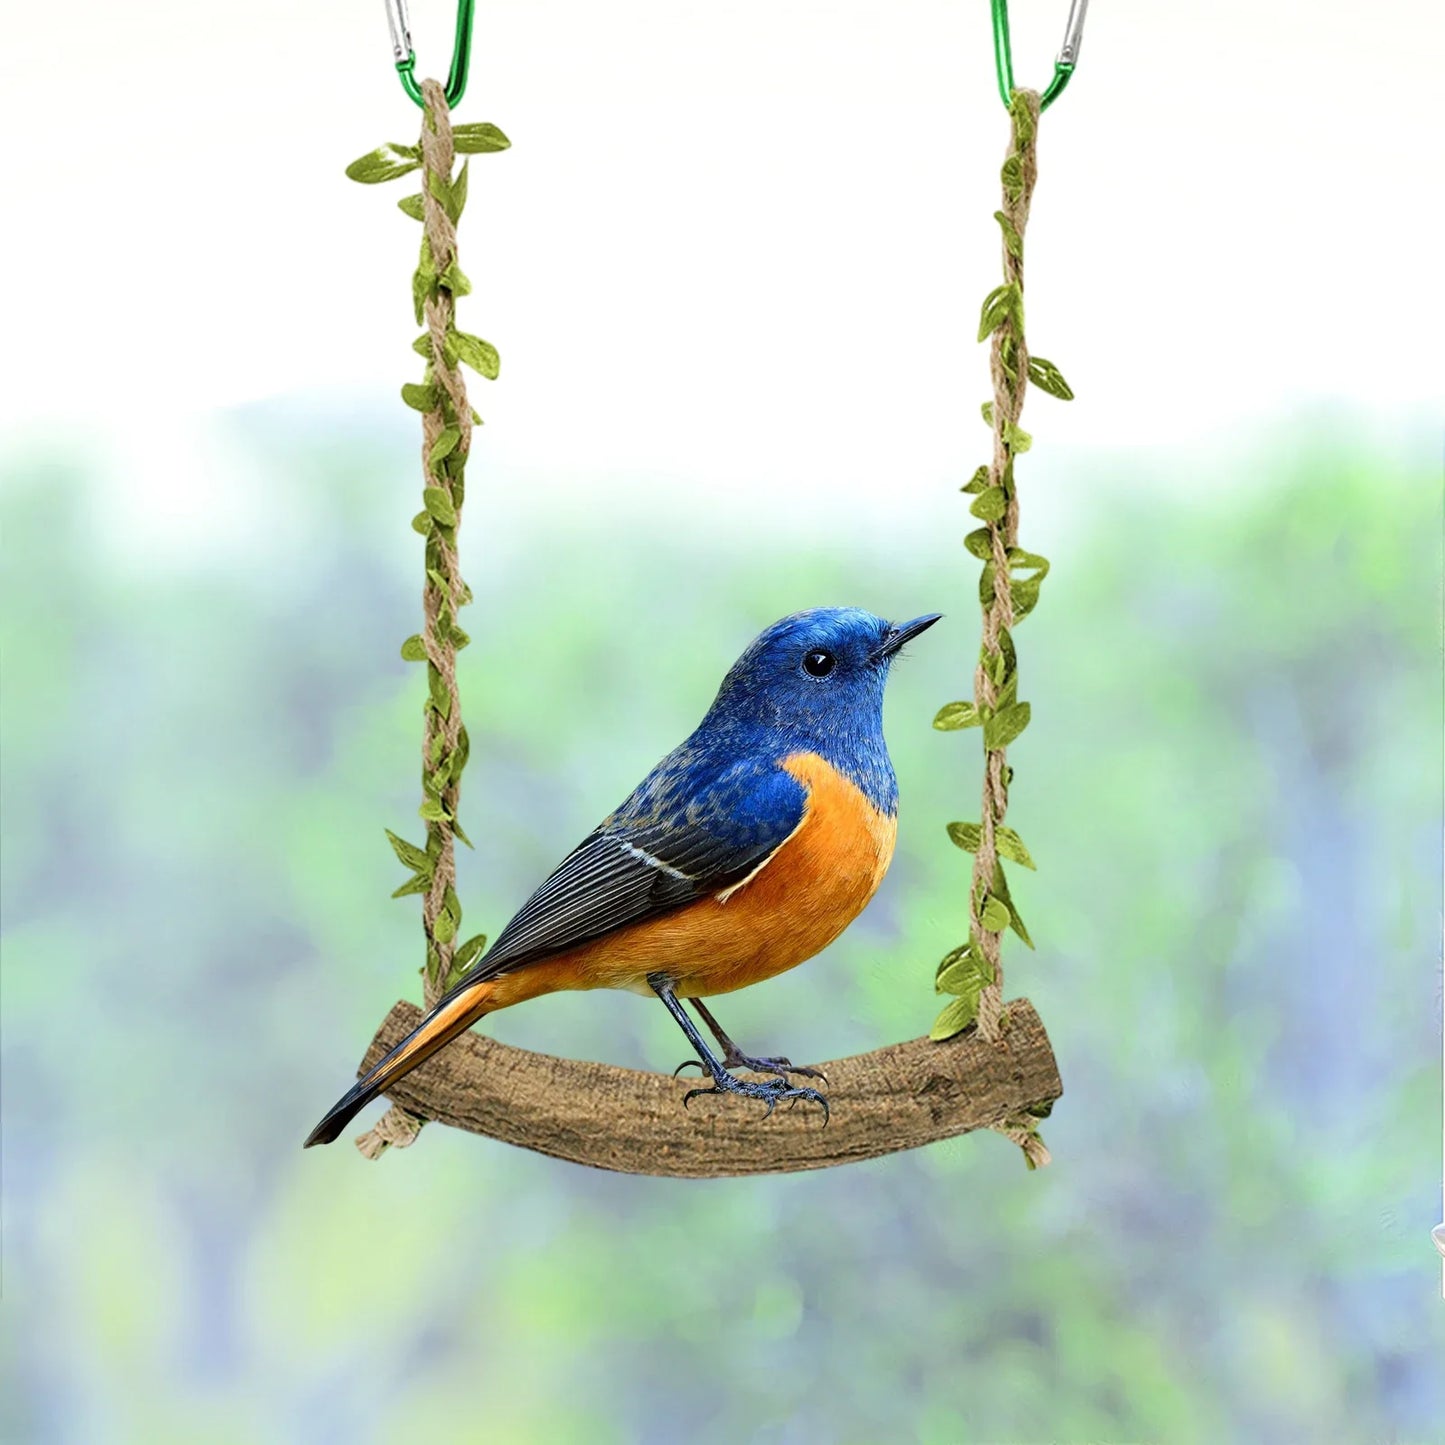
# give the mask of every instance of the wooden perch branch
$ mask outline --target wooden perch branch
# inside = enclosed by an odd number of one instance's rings
[[[1061,1080],[1043,1024],[1027,999],[1008,1004],[1008,1029],[997,1043],[983,1043],[974,1029],[942,1043],[923,1038],[823,1064],[832,1117],[825,1129],[817,1106],[779,1107],[769,1119],[759,1102],[733,1096],[696,1098],[685,1112],[681,1098],[699,1081],[525,1051],[472,1032],[465,1034],[399,1081],[388,1097],[418,1116],[567,1160],[612,1171],[672,1177],[720,1177],[821,1168],[928,1144],[990,1125],[1028,1109],[1041,1109],[1062,1096]],[[418,1006],[401,1000],[383,1021],[362,1062],[359,1077],[416,1026],[422,1015]]]

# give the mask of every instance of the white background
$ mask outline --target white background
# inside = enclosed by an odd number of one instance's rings
[[[973,342],[978,303],[997,278],[997,169],[1006,140],[984,0],[697,4],[687,0],[482,0],[463,120],[493,120],[514,140],[510,153],[476,158],[460,246],[475,288],[460,321],[501,348],[502,381],[478,385],[490,466],[513,487],[666,502],[680,488],[719,526],[750,492],[800,516],[827,503],[862,508],[969,473],[986,445],[976,406],[988,394],[984,350]],[[407,286],[418,230],[393,207],[412,179],[369,189],[343,179],[345,163],[385,139],[414,140],[420,117],[394,77],[382,1],[92,4],[14,8],[0,60],[6,146],[1,444],[11,450],[81,443],[103,458],[116,493],[115,524],[148,536],[161,518],[201,533],[238,525],[246,492],[207,436],[216,409],[286,393],[367,394],[384,408],[414,371]],[[1080,398],[1068,408],[1040,398],[1026,419],[1054,459],[1165,445],[1183,459],[1197,442],[1339,409],[1382,429],[1431,413],[1439,388],[1439,60],[1445,35],[1429,4],[1093,3],[1074,84],[1045,118],[1029,257],[1030,343],[1062,368]],[[1043,86],[1064,27],[1065,0],[1014,0],[1017,80]],[[445,73],[454,11],[449,0],[417,0],[411,11],[419,74]],[[1227,486],[1180,466],[1160,485]]]

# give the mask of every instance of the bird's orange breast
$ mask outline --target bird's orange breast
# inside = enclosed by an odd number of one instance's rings
[[[573,988],[618,987],[650,993],[645,977],[660,970],[674,977],[679,996],[708,996],[728,992],[783,972],[821,951],[849,925],[872,897],[892,860],[897,819],[876,809],[856,786],[816,753],[797,753],[782,764],[808,790],[803,816],[797,828],[748,879],[674,912],[628,926],[496,981],[499,995],[517,993],[517,999],[498,997],[499,1007],[537,993]]]

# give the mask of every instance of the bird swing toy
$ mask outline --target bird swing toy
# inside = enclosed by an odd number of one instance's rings
[[[420,171],[421,189],[397,203],[423,230],[411,291],[425,373],[401,395],[422,416],[422,507],[411,523],[424,540],[423,626],[400,651],[426,668],[420,846],[386,832],[409,876],[393,896],[421,895],[425,950],[423,1006],[398,1001],[367,1048],[355,1085],[319,1123],[306,1144],[331,1143],[369,1100],[384,1093],[392,1106],[356,1143],[367,1158],[412,1143],[426,1121],[440,1122],[585,1165],[648,1175],[712,1177],[818,1168],[926,1144],[984,1127],[1018,1143],[1030,1169],[1050,1160],[1037,1128],[1063,1089],[1042,1020],[1026,998],[1003,1005],[1001,943],[1008,930],[1033,947],[1010,892],[1003,861],[1034,867],[1024,841],[1004,823],[1013,773],[1006,751],[1030,723],[1030,703],[1021,699],[1013,630],[1035,607],[1049,562],[1019,547],[1015,461],[1031,444],[1018,422],[1029,382],[1064,401],[1073,395],[1056,366],[1028,352],[1024,332],[1024,238],[1035,181],[1039,118],[1065,88],[1076,65],[1087,0],[1073,0],[1053,77],[1043,93],[1014,87],[1007,0],[991,0],[998,86],[1011,121],[999,212],[1004,280],[984,299],[977,339],[990,342],[992,458],[963,487],[978,525],[964,543],[980,564],[981,645],[971,700],[946,703],[932,723],[941,732],[980,728],[985,762],[980,821],[948,824],[951,843],[973,856],[966,939],[937,965],[934,991],[949,998],[927,1036],[811,1068],[742,1054],[702,1000],[785,969],[821,950],[868,901],[891,856],[897,790],[881,735],[881,693],[893,657],[937,616],[895,626],[851,608],[800,613],[768,628],[733,667],[704,723],[543,883],[488,949],[481,934],[462,941],[454,862],[460,782],[469,752],[455,661],[468,639],[457,614],[472,597],[460,573],[458,542],[473,424],[463,367],[495,380],[500,360],[493,345],[456,327],[456,301],[472,289],[458,263],[457,225],[468,199],[470,156],[505,151],[509,139],[493,124],[451,121],[466,88],[475,0],[459,0],[449,79],[417,82],[405,0],[387,0],[393,51],[403,89],[424,113],[419,143],[383,145],[347,167],[350,178],[371,185]],[[712,1084],[531,1052],[468,1031],[485,1013],[561,987],[627,986],[659,997],[686,1034]],[[682,1004],[690,1003],[723,1050],[714,1055]],[[687,1109],[699,1093],[725,1096],[712,1109]],[[763,1116],[729,1094],[766,1102]]]

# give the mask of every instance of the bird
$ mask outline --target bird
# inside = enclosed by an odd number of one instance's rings
[[[822,1076],[783,1057],[753,1057],[742,1052],[701,1001],[775,976],[814,956],[841,934],[872,898],[891,863],[897,832],[898,787],[882,730],[885,683],[902,647],[940,619],[936,612],[896,625],[860,608],[830,607],[796,612],[764,629],[730,668],[702,722],[550,873],[480,957],[408,1035],[342,1096],[313,1129],[303,1147],[333,1142],[362,1107],[485,1015],[554,991],[608,987],[660,998],[696,1052],[694,1063],[712,1084],[685,1094],[729,1094],[793,1106],[804,1100],[828,1110],[826,1096],[789,1078]],[[682,1002],[690,1003],[718,1041],[720,1055],[709,1048]],[[731,1072],[738,1067],[770,1078],[742,1079]]]

